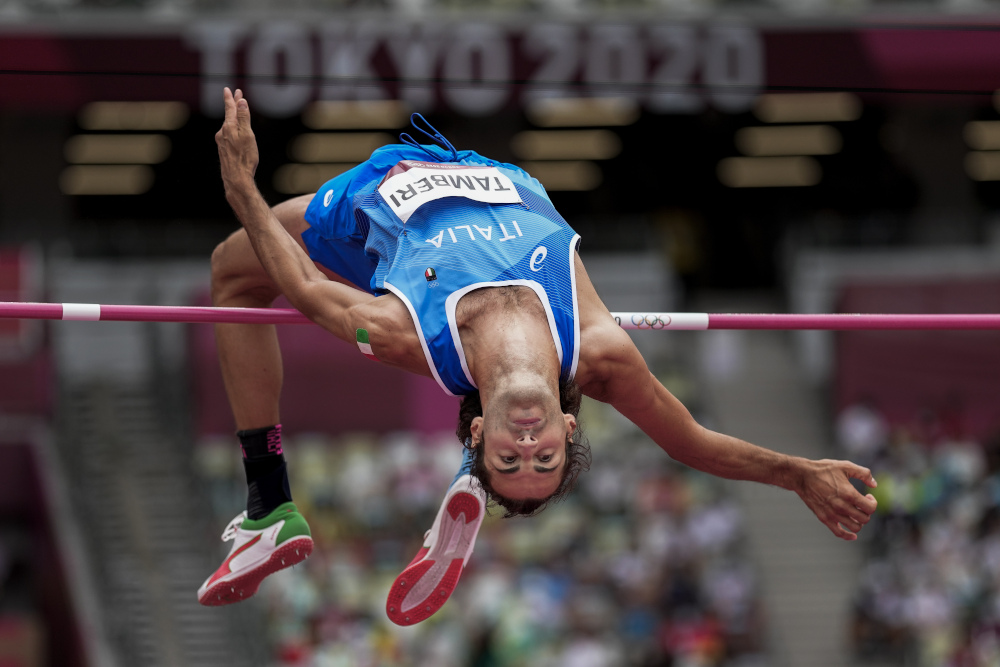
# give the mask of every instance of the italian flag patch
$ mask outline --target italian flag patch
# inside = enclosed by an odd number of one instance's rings
[[[377,361],[376,357],[373,353],[369,340],[368,332],[362,328],[356,329],[356,336],[357,344],[362,354],[373,361]]]

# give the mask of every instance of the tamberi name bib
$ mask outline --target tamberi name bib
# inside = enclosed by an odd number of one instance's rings
[[[516,204],[521,203],[521,198],[509,177],[495,167],[440,164],[405,160],[400,162],[385,175],[377,191],[404,224],[421,205],[447,197],[462,197],[476,201],[496,204],[511,203]]]

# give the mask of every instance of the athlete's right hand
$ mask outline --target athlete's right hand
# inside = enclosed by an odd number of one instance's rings
[[[224,93],[225,119],[215,138],[218,147],[222,176],[227,196],[236,190],[254,185],[254,176],[259,160],[258,148],[251,128],[249,106],[243,95],[241,90],[237,89],[234,94],[227,86]]]

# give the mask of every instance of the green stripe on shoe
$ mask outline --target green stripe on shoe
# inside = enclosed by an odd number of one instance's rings
[[[240,527],[245,530],[261,530],[271,526],[280,521],[286,521],[277,537],[276,544],[280,544],[291,538],[301,536],[311,536],[309,526],[297,509],[296,505],[292,502],[285,502],[262,519],[254,520],[246,519]]]

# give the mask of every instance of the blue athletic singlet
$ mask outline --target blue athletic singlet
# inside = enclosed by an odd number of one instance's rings
[[[312,227],[303,234],[311,258],[375,295],[392,292],[405,303],[415,323],[427,362],[438,383],[448,394],[463,395],[476,390],[458,334],[455,313],[459,299],[476,288],[518,285],[533,289],[545,309],[561,366],[561,379],[572,379],[577,368],[579,332],[574,257],[580,239],[553,207],[540,183],[516,166],[491,161],[471,151],[449,153],[435,146],[392,145],[376,150],[371,159],[325,184],[310,202],[305,218]]]

